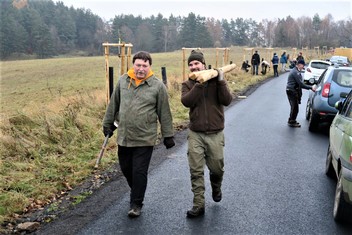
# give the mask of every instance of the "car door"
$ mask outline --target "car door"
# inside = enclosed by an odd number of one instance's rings
[[[330,69],[326,69],[319,78],[318,82],[317,83],[317,88],[315,92],[314,92],[311,90],[309,90],[309,96],[308,100],[310,104],[310,105],[308,106],[313,107],[314,101],[314,99],[319,99],[319,97],[321,97],[322,90],[324,86],[324,82],[325,83],[332,72],[332,70]]]
[[[331,141],[330,142],[332,155],[336,158],[340,158],[342,163],[350,162],[349,158],[352,150],[352,138],[351,134],[352,122],[352,103],[351,105],[352,99],[352,93],[351,91],[348,97],[347,97],[341,110],[336,116],[331,126],[332,130],[330,134]]]
[[[339,124],[339,128],[342,129],[343,134],[341,142],[341,145],[339,153],[340,158],[343,166],[351,171],[352,171],[352,90],[344,103],[344,104],[343,108],[341,112],[341,121]],[[352,180],[352,175],[350,175],[350,180]]]

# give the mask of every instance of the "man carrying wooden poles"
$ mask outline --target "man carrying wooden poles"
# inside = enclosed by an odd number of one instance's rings
[[[232,95],[224,78],[225,67],[218,69],[205,70],[206,65],[203,53],[193,49],[188,59],[188,66],[191,72],[189,79],[182,83],[182,92],[181,101],[184,106],[190,109],[189,114],[190,119],[188,137],[188,159],[190,171],[193,196],[193,207],[187,211],[187,217],[192,218],[200,216],[205,213],[205,199],[204,168],[206,164],[209,169],[212,192],[212,197],[215,202],[220,202],[222,198],[222,193],[221,188],[224,172],[224,135],[223,131],[224,127],[224,107],[230,104],[232,100]],[[236,65],[231,65],[232,70]]]

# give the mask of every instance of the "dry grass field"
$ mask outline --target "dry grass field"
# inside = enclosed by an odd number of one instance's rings
[[[0,225],[14,220],[20,214],[29,210],[40,209],[58,199],[64,192],[81,183],[84,179],[92,174],[96,156],[100,149],[103,139],[101,124],[106,109],[105,92],[105,68],[104,56],[98,57],[58,58],[41,60],[1,61],[1,79],[0,88],[1,92],[0,145]],[[187,124],[188,116],[188,110],[181,105],[180,94],[183,70],[182,50],[173,52],[152,54],[153,60],[152,68],[155,74],[161,78],[161,67],[166,67],[171,108],[173,114],[175,130],[181,125]],[[271,76],[272,70],[266,75],[253,76],[243,72],[238,68],[225,75],[234,96],[244,90]],[[101,163],[101,170],[106,169],[118,160],[116,156],[116,144],[111,140]],[[240,67],[244,57],[250,60],[250,56],[243,48],[231,47],[228,59]],[[203,50],[207,63],[215,67],[216,49],[211,48]],[[119,60],[117,56],[111,55],[109,63],[115,68],[115,84],[117,79]],[[261,56],[271,56],[271,51],[264,49],[258,49]],[[219,55],[218,67],[222,67],[222,51]],[[278,55],[283,50],[277,49]],[[190,51],[186,51],[187,58]]]

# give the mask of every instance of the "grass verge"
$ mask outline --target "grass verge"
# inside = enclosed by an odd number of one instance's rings
[[[78,185],[93,172],[96,156],[100,149],[103,138],[101,130],[101,124],[106,108],[104,89],[104,70],[102,57],[91,58],[55,59],[30,61],[2,62],[2,66],[7,65],[2,74],[1,84],[2,94],[1,106],[3,111],[0,127],[0,223],[4,226],[15,221],[23,213],[32,210],[39,210],[49,204],[53,211],[57,206],[57,200],[69,190]],[[169,68],[168,85],[175,130],[184,128],[188,121],[188,110],[180,103],[182,76],[179,67],[181,63],[172,63],[179,60],[180,53],[157,53],[153,59],[155,64],[154,71],[158,76],[157,68],[163,66]],[[229,86],[235,96],[250,87],[266,79],[271,76],[253,76],[237,69],[225,75]],[[117,161],[115,141],[110,141],[100,167],[106,169]],[[75,205],[89,195],[83,195],[73,198]]]

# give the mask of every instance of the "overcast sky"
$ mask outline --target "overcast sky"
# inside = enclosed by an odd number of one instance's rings
[[[257,21],[264,19],[272,20],[285,18],[289,15],[295,19],[302,16],[312,17],[317,13],[322,18],[330,13],[333,17],[334,21],[351,19],[352,5],[352,0],[332,0],[328,1],[320,0],[247,0],[183,0],[176,1],[172,0],[105,0],[61,0],[68,7],[91,9],[93,14],[96,14],[106,20],[112,19],[115,15],[128,14],[145,17],[155,16],[160,12],[166,19],[172,14],[175,16],[186,16],[191,12],[204,17],[212,17],[216,19],[231,19],[242,18],[247,19],[251,18]],[[53,1],[56,2],[60,0],[55,0]]]

